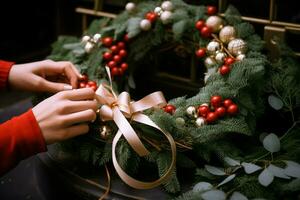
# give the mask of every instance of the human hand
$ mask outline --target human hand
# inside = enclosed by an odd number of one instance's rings
[[[24,64],[17,64],[12,67],[9,74],[8,80],[9,84],[12,89],[16,89],[32,91],[49,92],[53,93],[65,90],[76,89],[78,84],[78,80],[82,77],[75,67],[71,62],[64,61],[60,61],[56,62],[51,60],[46,60]]]
[[[89,128],[88,123],[96,119],[97,102],[94,99],[95,95],[94,91],[90,88],[82,88],[84,89],[79,89],[60,92],[43,101],[37,105],[32,109],[34,115],[38,123],[45,140],[47,144],[49,144],[71,138],[88,132]]]

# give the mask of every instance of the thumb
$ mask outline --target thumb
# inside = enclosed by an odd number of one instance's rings
[[[68,84],[62,83],[52,82],[45,79],[43,79],[40,90],[49,92],[54,93],[66,90],[72,90],[72,86]]]

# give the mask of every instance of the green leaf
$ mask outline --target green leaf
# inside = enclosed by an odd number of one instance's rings
[[[260,174],[258,178],[259,183],[262,185],[266,187],[271,184],[274,178],[273,174],[267,169],[267,168],[263,170]]]
[[[242,165],[243,166],[246,173],[249,174],[253,173],[261,169],[261,167],[251,163],[242,162],[241,166]]]
[[[193,191],[196,192],[203,192],[209,190],[211,190],[213,187],[210,183],[206,182],[200,182],[198,183],[193,187]]]
[[[297,178],[300,178],[300,165],[297,163],[293,161],[286,161],[287,167],[284,169],[284,173],[289,176]]]
[[[222,176],[227,174],[225,173],[223,168],[218,168],[213,166],[207,165],[205,165],[205,169],[210,173],[214,175]]]
[[[211,190],[206,192],[202,194],[201,193],[201,197],[205,200],[224,200],[226,199],[226,195],[223,191],[219,190]]]
[[[278,167],[274,165],[270,164],[268,167],[268,170],[276,177],[287,179],[290,179],[290,177],[286,175],[284,169]]]
[[[128,21],[128,25],[127,29],[128,37],[131,38],[135,37],[136,36],[141,32],[140,23],[140,21],[143,19],[139,18],[135,17],[136,18],[130,18]]]
[[[240,161],[235,160],[229,157],[225,157],[224,160],[228,165],[233,166],[239,166],[240,165]]]
[[[229,200],[248,200],[248,198],[239,192],[234,192],[230,198]]]
[[[263,139],[263,145],[265,149],[272,153],[277,152],[280,150],[280,141],[277,135],[276,135],[272,133],[268,135]]]
[[[217,185],[219,186],[223,185],[234,179],[236,176],[236,174],[233,174],[231,175],[226,178],[220,183]]]
[[[276,110],[280,110],[283,106],[283,101],[277,97],[273,95],[270,95],[268,98],[268,102],[272,108]]]

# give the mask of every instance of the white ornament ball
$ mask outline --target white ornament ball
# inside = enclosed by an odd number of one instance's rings
[[[130,13],[134,12],[134,11],[136,7],[135,3],[131,2],[130,2],[128,3],[127,3],[125,7],[126,11],[128,11]]]
[[[86,43],[84,48],[87,53],[90,53],[94,46],[94,44],[90,42],[88,42]]]
[[[215,59],[218,64],[222,64],[223,63],[225,58],[227,57],[226,53],[219,51],[218,51],[215,56]]]
[[[245,54],[247,50],[247,46],[245,41],[241,39],[233,39],[235,40],[231,40],[228,44],[228,48],[227,46],[229,52],[235,56],[238,56],[240,54]]]
[[[186,113],[189,115],[187,116],[194,117],[196,116],[196,108],[194,106],[190,106],[186,109]]]
[[[97,33],[93,36],[93,38],[94,42],[98,42],[100,39],[101,38],[101,34]]]
[[[143,20],[142,19],[140,23],[140,27],[143,31],[147,31],[151,29],[151,23],[148,19],[144,19]]]
[[[176,121],[175,119],[177,125],[182,126],[185,124],[185,120],[183,118],[179,117],[177,119],[176,117]]]
[[[220,51],[221,46],[219,42],[215,41],[212,41],[208,43],[206,47],[206,52],[211,55],[217,54],[216,53],[219,49]]]
[[[161,7],[157,7],[154,9],[154,13],[156,13],[159,17],[161,15],[163,11]]]
[[[246,57],[245,54],[239,54],[236,58],[236,60],[240,61],[244,59]]]
[[[212,32],[218,32],[223,26],[223,21],[221,17],[217,16],[212,16],[208,17],[206,21],[206,25],[210,28],[211,28]]]
[[[170,1],[165,1],[161,4],[161,8],[165,11],[172,11],[174,8],[173,3]]]
[[[195,122],[197,127],[201,127],[201,126],[205,125],[205,119],[202,117],[198,117]]]
[[[82,43],[86,43],[90,40],[90,36],[84,35],[86,36],[83,36],[81,41]]]
[[[168,11],[163,11],[160,16],[160,18],[163,24],[167,24],[171,22],[172,18],[172,12]]]
[[[219,33],[219,38],[222,42],[227,44],[228,43],[232,40],[235,39],[236,35],[236,32],[233,26],[226,26],[222,28]]]
[[[215,59],[212,57],[207,57],[204,61],[205,66],[208,68],[210,68],[217,64]]]

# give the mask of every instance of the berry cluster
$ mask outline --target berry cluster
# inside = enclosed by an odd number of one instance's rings
[[[219,69],[219,73],[224,76],[225,75],[227,75],[231,70],[231,63],[232,65],[235,61],[235,59],[231,57],[228,57],[224,58],[224,63]]]
[[[108,67],[110,68],[112,77],[116,76],[120,76],[124,74],[124,72],[128,69],[128,65],[125,61],[127,56],[126,43],[129,40],[127,35],[126,34],[123,40],[124,41],[114,41],[112,37],[105,37],[102,39],[102,43],[105,47],[109,48],[109,51],[107,51],[103,54],[103,58],[105,61]]]
[[[210,100],[210,106],[207,104],[203,104],[198,107],[197,111],[197,115],[200,117],[204,118],[207,123],[212,123],[216,121],[218,119],[223,117],[227,114],[231,116],[232,116],[238,113],[238,107],[237,105],[233,103],[231,99],[226,99],[223,101],[221,96],[219,96],[215,95],[217,96],[212,96]]]
[[[195,25],[196,29],[199,31],[201,36],[205,38],[209,38],[211,35],[213,31],[211,27],[207,26],[207,25],[205,21],[201,19],[202,20],[198,20]],[[207,6],[207,14],[210,15],[214,15],[217,11],[216,7],[212,6]]]
[[[98,87],[96,82],[91,80],[89,80],[88,76],[85,74],[84,74],[79,82],[79,88],[91,88],[95,91],[96,91]]]

